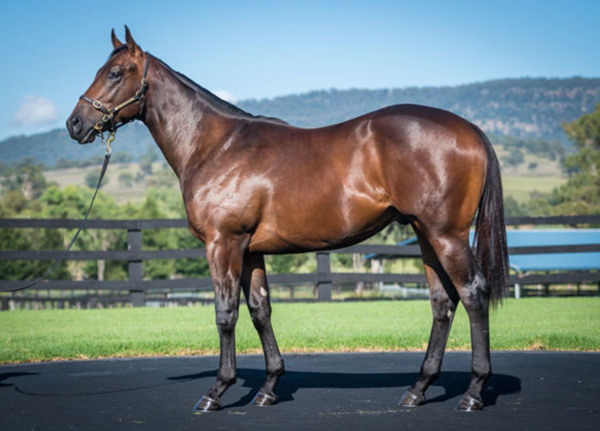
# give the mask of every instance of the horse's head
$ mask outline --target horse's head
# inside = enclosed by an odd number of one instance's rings
[[[99,69],[93,82],[86,92],[81,97],[67,121],[66,125],[71,137],[82,144],[92,142],[98,133],[106,131],[113,131],[119,126],[139,117],[143,113],[144,103],[144,96],[147,88],[146,77],[149,55],[143,52],[133,39],[129,30],[126,25],[126,44],[120,42],[113,29],[111,36],[114,49],[108,61]]]

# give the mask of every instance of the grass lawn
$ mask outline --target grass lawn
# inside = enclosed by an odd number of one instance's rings
[[[0,363],[113,357],[218,354],[218,341],[213,307],[174,308],[140,308],[132,309],[17,311],[0,313]],[[431,323],[430,302],[417,300],[334,303],[274,303],[273,324],[282,352],[325,352],[400,350],[425,350]],[[600,297],[574,298],[547,298],[509,299],[491,315],[491,343],[494,350],[600,350]],[[260,351],[260,343],[250,321],[247,310],[241,309],[237,334],[237,349],[239,353],[256,353]],[[455,319],[449,342],[449,349],[470,349],[468,322],[462,306]]]
[[[567,181],[566,179],[559,176],[522,176],[503,174],[503,189],[505,197],[510,196],[514,198],[519,203],[524,203],[528,201],[532,192],[546,193],[550,193],[553,189],[558,187]]]

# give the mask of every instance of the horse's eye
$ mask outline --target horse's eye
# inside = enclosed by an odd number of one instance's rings
[[[120,79],[122,75],[122,73],[121,69],[114,69],[110,71],[109,75],[109,79],[112,81],[116,81]]]

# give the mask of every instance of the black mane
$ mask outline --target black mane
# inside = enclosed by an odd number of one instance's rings
[[[189,78],[185,75],[173,69],[161,60],[154,56],[152,57],[173,74],[178,80],[180,82],[193,91],[198,94],[212,106],[219,110],[221,112],[230,115],[242,117],[253,117],[253,115],[222,99],[212,93]]]
[[[205,88],[195,82],[183,74],[175,70],[158,58],[153,56],[154,59],[156,60],[168,70],[184,85],[195,92],[203,99],[213,107],[217,109],[222,113],[238,117],[251,118],[283,124],[288,124],[283,120],[277,118],[258,116],[251,114],[232,104],[220,98]]]

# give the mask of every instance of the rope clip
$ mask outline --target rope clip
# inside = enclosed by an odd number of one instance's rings
[[[115,137],[115,132],[111,130],[106,138],[103,133],[100,134],[100,138],[102,142],[102,144],[106,146],[105,156],[110,156],[112,153],[111,143],[114,141]]]

